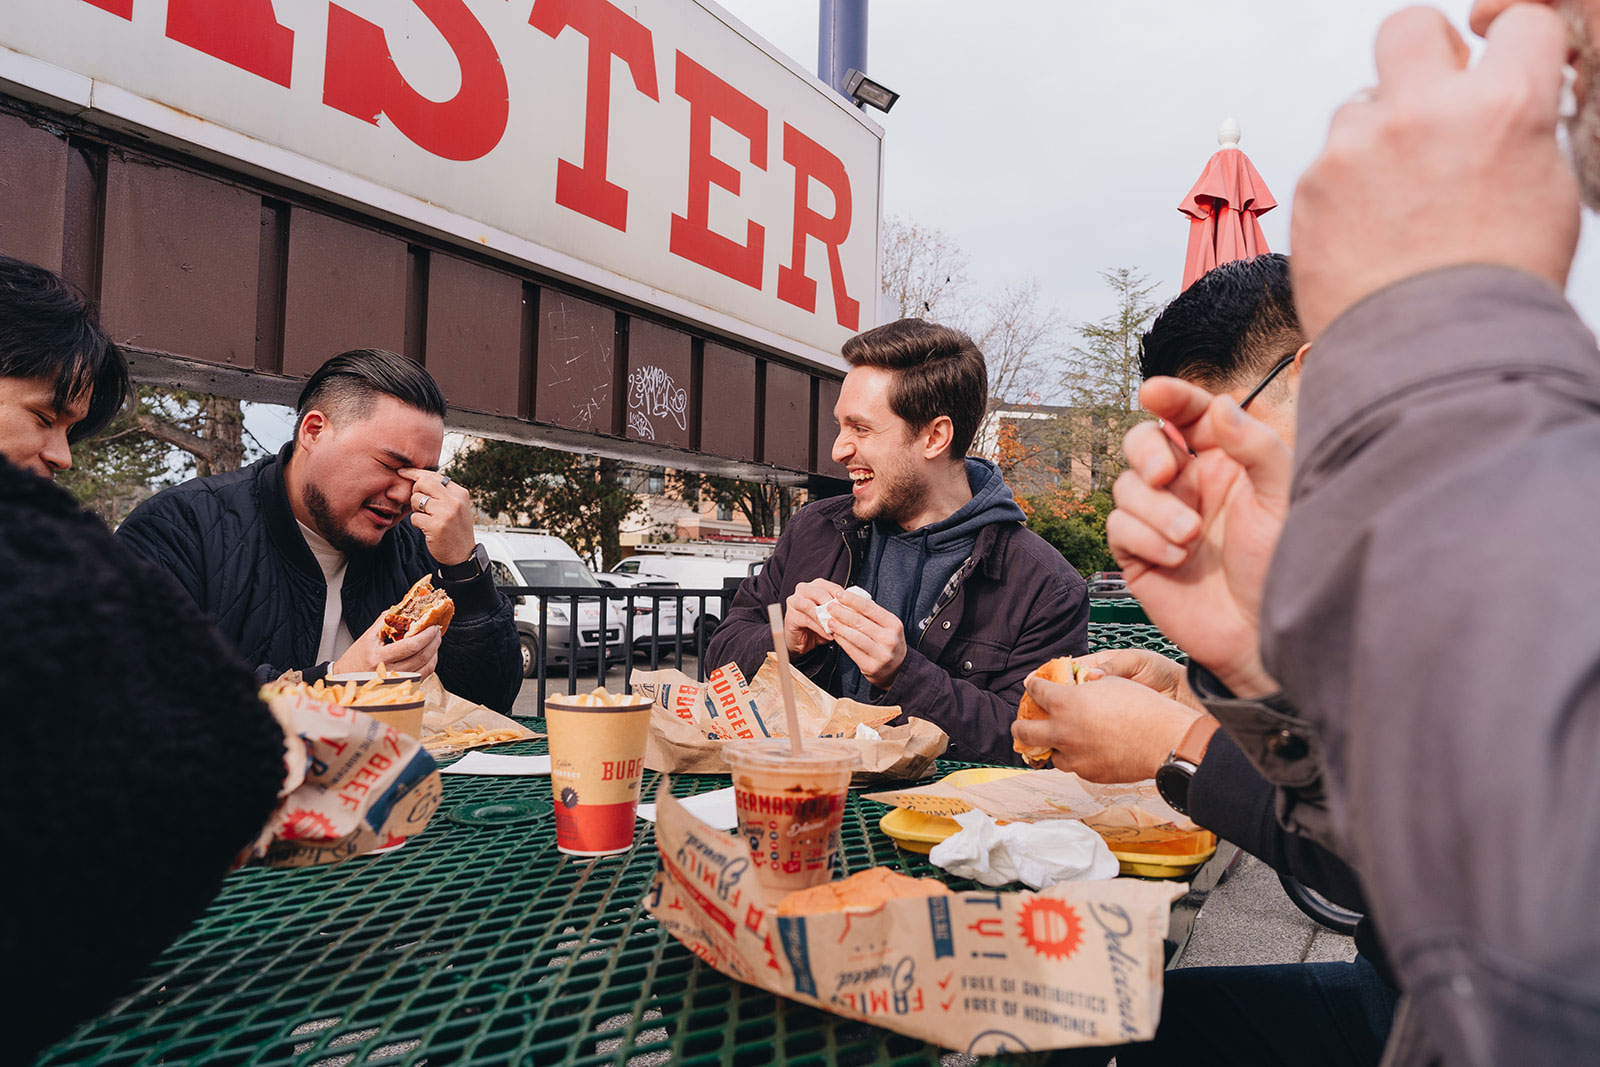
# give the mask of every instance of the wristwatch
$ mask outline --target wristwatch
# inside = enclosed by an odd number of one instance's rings
[[[437,566],[437,573],[442,579],[450,581],[467,581],[477,577],[490,569],[490,563],[486,548],[479,542],[474,548],[472,555],[466,560],[458,564],[446,565],[441,564]]]
[[[1218,720],[1209,715],[1201,715],[1196,718],[1156,772],[1154,778],[1158,793],[1167,804],[1180,814],[1188,815],[1188,797],[1191,781],[1203,760],[1211,738],[1219,726]]]

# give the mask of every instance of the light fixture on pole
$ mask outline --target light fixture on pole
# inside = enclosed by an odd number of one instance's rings
[[[851,68],[846,75],[844,85],[846,94],[859,105],[869,105],[885,113],[890,110],[899,98],[899,94],[865,76],[861,71]]]

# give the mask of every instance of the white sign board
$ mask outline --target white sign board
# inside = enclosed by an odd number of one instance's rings
[[[877,293],[882,131],[811,76],[752,37],[724,11],[689,0],[637,0],[623,8],[601,0],[7,0],[0,4],[0,90],[40,98],[109,125],[137,128],[200,154],[315,189],[376,215],[402,219],[628,299],[835,367],[840,343],[873,323]]]

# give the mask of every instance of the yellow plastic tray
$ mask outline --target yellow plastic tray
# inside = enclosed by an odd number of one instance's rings
[[[896,807],[880,818],[879,827],[901,847],[919,853],[928,853],[933,846],[959,831],[960,827],[955,820]],[[1148,852],[1111,850],[1119,862],[1121,874],[1150,878],[1181,878],[1187,876],[1209,859],[1215,853],[1215,839],[1213,835],[1211,847],[1198,852],[1168,855]],[[1028,772],[1021,768],[966,768],[948,775],[940,781],[955,785],[972,785]]]

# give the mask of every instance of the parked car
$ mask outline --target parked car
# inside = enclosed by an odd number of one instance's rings
[[[695,654],[695,622],[699,615],[697,597],[657,597],[645,595],[632,602],[632,650],[634,657],[649,656],[653,647],[659,644],[658,657],[676,654],[681,631],[684,651]],[[676,582],[609,572],[599,572],[594,576],[602,585],[624,589],[680,589]],[[628,601],[618,601],[624,613],[629,610]]]
[[[478,526],[475,534],[488,553],[497,586],[551,586],[598,589],[600,584],[576,551],[559,538],[535,531]],[[578,666],[597,667],[603,642],[607,664],[627,660],[629,653],[624,641],[624,608],[618,603],[603,604],[600,596],[553,599],[547,606],[545,662],[548,666],[569,664],[573,659],[572,612],[576,605],[578,638],[575,656]],[[521,644],[524,677],[535,677],[540,653],[539,640],[540,604],[538,597],[513,595],[515,620]]]
[[[621,561],[610,569],[610,573],[640,581],[660,581],[671,582],[684,589],[725,591],[725,595],[706,598],[704,611],[694,623],[707,640],[725,615],[733,596],[728,590],[730,581],[734,588],[763,565],[774,545],[767,543],[736,542],[728,544],[696,542],[690,543],[641,546],[636,554]],[[698,597],[689,601],[698,609]]]
[[[1111,597],[1124,598],[1130,596],[1126,582],[1121,579],[1093,579],[1087,582],[1088,593],[1089,597]]]

